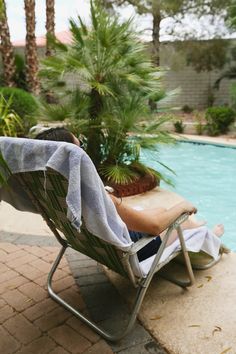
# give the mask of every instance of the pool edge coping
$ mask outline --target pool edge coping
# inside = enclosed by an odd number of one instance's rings
[[[236,149],[236,138],[235,141],[231,138],[229,139],[233,140],[229,142],[227,139],[228,138],[216,137],[212,137],[198,136],[186,134],[181,134],[177,135],[174,135],[177,141],[184,142],[194,143],[206,145],[211,145],[219,147],[226,147]]]

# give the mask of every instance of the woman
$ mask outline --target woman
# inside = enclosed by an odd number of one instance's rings
[[[183,213],[194,214],[197,212],[197,208],[187,201],[182,201],[168,209],[158,207],[144,210],[136,210],[130,207],[122,200],[110,194],[109,194],[114,204],[119,215],[126,225],[129,231],[131,239],[136,242],[141,238],[150,235],[160,235],[155,238],[138,252],[139,262],[157,253],[165,233],[163,231]],[[58,127],[45,130],[37,135],[34,139],[59,141],[68,142],[76,145],[82,147],[80,140],[76,138],[73,134],[63,127]],[[199,222],[190,218],[181,225],[183,230],[196,228],[204,225],[204,222]],[[213,231],[216,236],[222,236],[224,232],[224,228],[221,224],[214,227]],[[174,242],[177,237],[177,232],[173,231],[167,242],[167,246]]]

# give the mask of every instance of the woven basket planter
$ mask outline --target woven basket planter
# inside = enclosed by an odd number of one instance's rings
[[[142,176],[133,182],[128,184],[118,184],[110,182],[105,182],[105,184],[113,188],[114,189],[114,193],[113,194],[118,197],[125,197],[143,193],[150,190],[154,188],[158,185],[160,181],[154,176],[149,174],[145,174],[147,175]]]

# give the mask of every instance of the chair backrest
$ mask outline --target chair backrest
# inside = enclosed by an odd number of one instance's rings
[[[66,199],[68,184],[67,180],[59,173],[51,169],[45,171],[39,171],[19,173],[15,175],[23,187],[27,192],[33,203],[37,208],[57,238],[59,233],[62,242],[60,243],[66,242],[68,246],[88,256],[118,273],[123,276],[128,277],[127,272],[122,261],[123,259],[124,252],[120,250],[111,244],[95,236],[88,231],[82,218],[82,223],[80,233],[75,229],[67,217],[67,210]]]

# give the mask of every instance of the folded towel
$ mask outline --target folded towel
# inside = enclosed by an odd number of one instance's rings
[[[221,244],[220,238],[214,235],[212,231],[205,226],[202,226],[197,228],[188,230],[183,230],[183,234],[185,241],[187,250],[192,252],[196,252],[203,251],[212,257],[212,258],[217,259],[218,257]],[[165,261],[172,253],[177,251],[181,249],[180,242],[177,238],[172,244],[166,247],[160,259],[160,263]],[[138,273],[141,269],[141,272],[143,276],[147,275],[149,271],[154,260],[155,256],[153,256],[143,261],[139,264],[139,268]],[[135,268],[137,270],[137,263]],[[136,263],[136,261],[133,262]]]
[[[68,190],[66,200],[68,208],[67,217],[76,229],[80,229],[82,216],[88,230],[93,234],[117,246],[122,249],[128,249],[132,243],[126,226],[117,213],[114,204],[107,195],[102,182],[92,162],[86,153],[77,146],[69,143],[28,139],[0,137],[0,150],[12,173],[32,171],[40,170],[45,171],[48,167],[56,170],[68,180]]]

